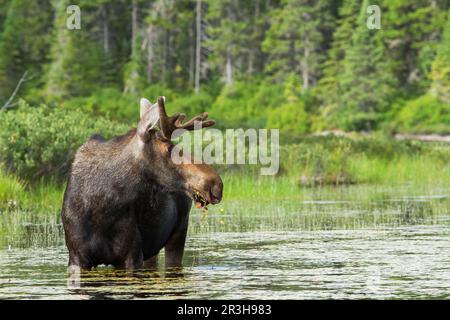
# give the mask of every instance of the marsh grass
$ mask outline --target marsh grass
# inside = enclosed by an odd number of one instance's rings
[[[256,182],[250,179],[241,178],[240,182],[233,179],[236,186],[241,186],[242,193],[225,194],[223,203],[213,207],[205,214],[194,209],[191,215],[196,218],[191,222],[191,231],[233,231],[242,232],[256,230],[320,230],[343,229],[372,228],[383,228],[406,224],[435,223],[444,219],[450,211],[450,196],[448,187],[432,187],[428,185],[420,186],[407,183],[395,185],[386,184],[382,185],[363,184],[347,186],[299,187],[292,179],[280,178],[275,181],[271,179]],[[269,192],[274,189],[281,191],[274,193]]]
[[[49,245],[61,241],[61,233],[59,212],[61,207],[63,188],[55,182],[41,180],[31,185],[22,181],[10,174],[6,174],[1,169],[0,175],[0,246],[20,246],[24,244],[28,246]]]

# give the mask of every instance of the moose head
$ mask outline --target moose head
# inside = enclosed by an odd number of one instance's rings
[[[193,130],[211,126],[215,124],[214,120],[207,119],[208,115],[206,112],[199,115],[184,123],[186,115],[178,113],[168,117],[165,107],[165,97],[159,97],[155,105],[143,97],[140,102],[140,120],[136,131],[137,149],[135,153],[142,161],[147,173],[151,178],[168,191],[181,191],[185,193],[194,201],[197,208],[205,207],[209,204],[216,204],[220,202],[222,197],[223,185],[221,178],[213,168],[207,164],[199,163],[189,154],[183,154],[183,161],[174,162],[172,158],[172,151],[175,146],[172,140],[183,130]]]

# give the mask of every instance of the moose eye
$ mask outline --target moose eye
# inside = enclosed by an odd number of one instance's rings
[[[171,154],[173,149],[175,145],[171,144],[167,147],[167,150],[170,155]]]

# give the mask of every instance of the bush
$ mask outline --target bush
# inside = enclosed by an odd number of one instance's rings
[[[293,103],[287,104],[273,110],[269,113],[268,122],[267,124],[268,128],[278,128],[283,130],[287,132],[302,134],[307,132],[309,128],[308,114],[305,112],[303,103],[299,102],[300,103]]]
[[[354,182],[348,169],[350,156],[353,154],[353,144],[352,140],[344,138],[325,137],[323,138],[309,138],[297,144],[292,144],[281,149],[281,167],[284,172],[299,177],[299,181],[302,185],[343,184]]]
[[[14,172],[20,176],[35,179],[43,176],[47,177],[52,176],[61,177],[66,174],[77,148],[82,144],[94,133],[99,133],[108,138],[116,134],[125,133],[129,128],[128,126],[100,118],[93,118],[83,112],[58,108],[50,108],[43,105],[39,107],[32,107],[21,101],[17,110],[10,110],[6,112],[0,112],[0,122],[3,126],[0,130],[0,161],[4,163],[6,170]]]
[[[323,137],[307,137],[296,143],[282,147],[280,156],[282,172],[291,176],[299,177],[299,181],[302,185],[343,184],[365,182],[378,182],[387,177],[391,178],[401,174],[405,177],[418,174],[414,168],[424,164],[429,166],[431,172],[435,173],[442,169],[442,172],[448,171],[448,159],[450,155],[450,148],[443,144],[428,144],[417,141],[398,141],[381,136],[363,137],[357,135],[351,138],[327,136]],[[391,168],[391,172],[386,172],[387,168]],[[420,172],[426,173],[426,170]]]
[[[79,110],[97,116],[102,116],[112,120],[129,121],[127,122],[136,121],[139,117],[139,100],[132,95],[124,95],[119,90],[111,88],[105,88],[107,89],[96,90],[91,96],[85,97],[74,98],[66,101],[61,104],[61,107],[71,110]]]
[[[284,93],[284,88],[282,84],[278,84],[267,81],[261,83],[241,80],[223,88],[220,94],[215,101],[212,108],[211,113],[216,118],[223,124],[222,127],[241,127],[262,128],[266,127],[268,118],[272,110],[278,108],[287,102]]]
[[[254,95],[258,87],[254,84],[250,84],[242,82],[234,82],[236,83],[224,87],[214,103],[210,112],[212,118],[219,120],[219,125],[222,127],[254,127],[255,120],[251,118],[249,110],[248,102]]]
[[[167,105],[170,112],[175,101],[178,101],[178,96],[171,90],[163,86],[157,85],[145,87],[140,95],[124,94],[119,90],[114,88],[104,88],[93,92],[90,96],[84,97],[78,97],[62,102],[60,106],[70,110],[80,110],[91,114],[95,116],[101,116],[111,120],[134,124],[139,120],[139,101],[141,97],[145,97],[154,103],[157,99],[157,97],[163,95],[167,97],[168,100]]]
[[[396,118],[396,123],[400,131],[405,132],[427,133],[430,132],[435,133],[450,134],[450,104],[446,104],[439,101],[434,97],[428,94],[407,102],[399,112]]]
[[[189,118],[206,111],[209,112],[213,103],[213,97],[207,93],[202,91],[197,94],[190,94],[177,97],[172,101],[167,100],[167,108],[169,113],[180,112],[185,113],[187,116]]]

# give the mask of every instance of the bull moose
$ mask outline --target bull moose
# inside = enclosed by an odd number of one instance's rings
[[[65,233],[65,239],[69,254],[69,266],[84,269],[88,269],[104,264],[129,270],[154,266],[159,251],[164,247],[166,266],[181,266],[187,231],[189,214],[193,200],[197,208],[221,202],[223,183],[217,172],[209,165],[198,163],[189,155],[182,155],[183,159],[182,163],[172,161],[171,152],[174,147],[171,137],[176,129],[192,130],[199,128],[212,126],[216,122],[209,120],[206,111],[183,124],[186,115],[177,113],[170,117],[166,114],[164,97],[159,97],[155,105],[142,97],[140,104],[140,120],[136,128],[121,136],[106,141],[99,135],[94,135],[77,150],[69,175],[62,208],[62,221]]]

